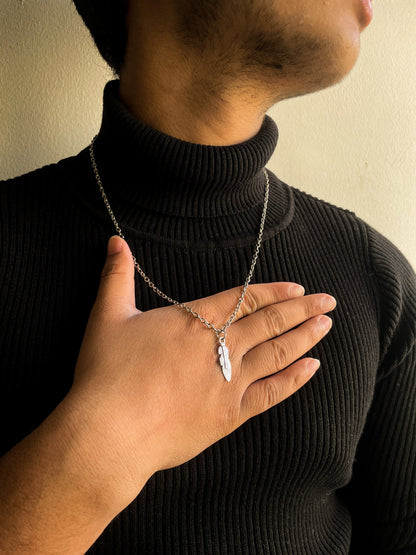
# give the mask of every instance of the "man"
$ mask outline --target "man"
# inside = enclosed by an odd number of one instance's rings
[[[121,3],[75,2],[105,56],[121,79],[106,86],[102,128],[92,147],[75,157],[2,185],[4,271],[0,291],[9,328],[2,331],[2,407],[12,425],[3,443],[1,520],[2,549],[62,552],[121,553],[411,553],[415,548],[415,346],[416,278],[401,254],[384,238],[352,214],[301,193],[262,171],[277,144],[277,129],[264,112],[277,101],[323,88],[340,80],[352,68],[358,54],[360,33],[372,17],[368,0],[221,2],[156,2],[131,0],[128,7]],[[265,204],[268,178],[270,189],[261,247],[253,278],[257,282],[298,282],[312,295],[298,297],[283,283],[252,286],[226,338],[233,368],[229,384],[218,371],[215,336],[203,322],[173,307],[150,310],[164,304],[140,277],[132,290],[132,265],[126,243],[112,239],[98,298],[93,307],[106,240],[113,230],[108,201],[133,253],[157,287],[179,301],[217,295],[186,304],[216,327],[227,321],[238,302],[240,285],[248,274]],[[315,345],[312,354],[322,361],[322,369],[311,379],[304,362],[296,360]],[[328,329],[328,319],[319,315],[335,307],[323,291],[337,297],[332,333],[318,344]],[[107,204],[100,195],[100,185],[108,196]]]

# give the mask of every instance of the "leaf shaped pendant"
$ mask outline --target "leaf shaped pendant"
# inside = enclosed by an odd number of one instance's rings
[[[231,380],[231,365],[229,357],[229,353],[228,349],[225,344],[225,338],[220,338],[219,340],[220,344],[218,348],[219,360],[224,377],[229,383]]]

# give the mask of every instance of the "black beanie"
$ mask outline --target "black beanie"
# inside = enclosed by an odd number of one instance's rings
[[[127,41],[127,35],[126,20],[128,5],[128,0],[73,0],[76,8],[90,32],[93,39],[101,55],[118,76],[124,59]]]

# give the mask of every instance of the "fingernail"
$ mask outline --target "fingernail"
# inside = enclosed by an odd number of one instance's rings
[[[324,310],[333,310],[336,306],[337,303],[335,298],[331,296],[327,295],[321,299],[321,309]]]
[[[292,285],[289,290],[289,294],[291,297],[295,297],[304,295],[305,291],[304,287],[303,287],[300,285]]]
[[[320,364],[320,360],[316,359],[312,359],[308,362],[307,366],[307,370],[312,374],[313,374],[319,369],[321,362]]]
[[[107,248],[107,254],[110,255],[114,255],[120,252],[122,248],[122,242],[121,238],[117,235],[113,235],[109,240]]]
[[[321,328],[324,332],[328,332],[331,329],[332,325],[332,319],[326,316],[320,316],[318,320],[318,323]]]

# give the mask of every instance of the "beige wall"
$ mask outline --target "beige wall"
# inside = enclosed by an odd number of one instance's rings
[[[269,165],[275,173],[292,185],[333,203],[353,210],[397,244],[416,268],[416,8],[414,0],[375,0],[375,17],[371,27],[363,34],[361,56],[355,69],[341,85],[314,95],[284,102],[269,112],[279,125],[280,135],[279,145]],[[77,152],[86,145],[99,126],[103,84],[112,76],[94,49],[69,0],[1,0],[0,45],[0,179],[16,175]]]

